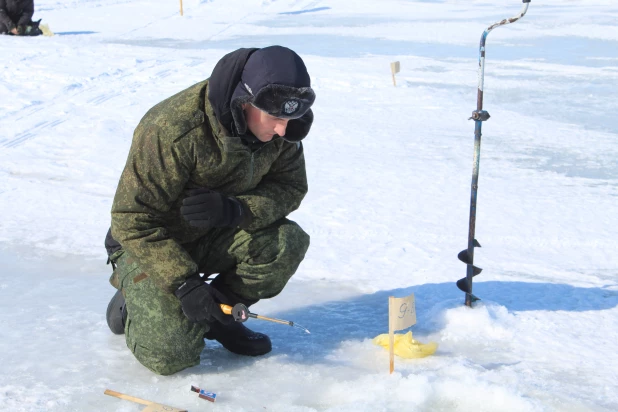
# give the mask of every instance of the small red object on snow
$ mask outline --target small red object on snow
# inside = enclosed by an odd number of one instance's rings
[[[208,392],[192,385],[191,387],[191,391],[197,392],[199,397],[199,398],[207,400],[211,402],[215,402],[216,400],[216,393],[210,392]]]

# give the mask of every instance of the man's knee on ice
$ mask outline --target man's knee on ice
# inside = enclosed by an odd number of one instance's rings
[[[204,346],[203,339],[200,345],[193,345],[188,342],[184,344],[181,342],[167,342],[163,345],[158,345],[150,343],[147,345],[136,344],[132,349],[133,354],[139,362],[153,372],[160,375],[171,375],[187,368],[200,364],[200,355]]]

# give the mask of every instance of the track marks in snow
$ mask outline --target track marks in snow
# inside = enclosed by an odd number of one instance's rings
[[[0,116],[0,147],[6,149],[14,149],[28,142],[49,134],[50,130],[67,121],[67,127],[81,130],[85,123],[95,124],[97,113],[88,110],[94,108],[111,108],[115,110],[114,105],[127,106],[127,94],[136,94],[136,99],[139,99],[139,91],[145,86],[151,85],[159,80],[177,77],[182,73],[177,59],[162,59],[160,55],[153,55],[149,58],[137,60],[128,54],[123,61],[116,62],[114,67],[101,68],[99,64],[92,63],[92,71],[85,71],[80,77],[70,70],[54,82],[58,85],[56,89],[50,88],[46,95],[41,94],[36,96],[36,100],[32,99],[38,91],[28,91],[22,90],[20,99],[26,102],[21,108],[3,112]],[[80,60],[101,59],[96,51],[97,45],[93,46],[85,55],[80,55]],[[204,64],[204,60],[191,57],[182,66],[192,68]],[[29,81],[33,83],[45,83],[46,79],[40,73],[35,71]]]
[[[41,122],[30,128],[22,132],[17,134],[14,138],[10,139],[4,139],[0,141],[0,146],[7,148],[12,148],[18,146],[27,141],[39,135],[41,130],[51,129],[65,122],[66,119],[58,119],[50,121],[45,121]]]
[[[156,73],[155,77],[160,78],[164,78],[168,77],[171,73],[171,69],[166,69],[161,71],[157,73]]]
[[[93,105],[97,106],[102,104],[103,103],[120,95],[120,93],[118,92],[107,92],[109,93],[104,93],[102,94],[89,99],[87,102]]]

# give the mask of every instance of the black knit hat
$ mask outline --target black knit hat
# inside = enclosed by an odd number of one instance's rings
[[[297,119],[304,117],[311,122],[313,118],[310,108],[315,99],[315,94],[311,86],[310,78],[303,60],[293,51],[283,46],[271,46],[254,51],[248,59],[243,69],[241,77],[233,93],[231,101],[231,110],[238,133],[242,135],[246,133],[247,127],[242,105],[248,103],[273,116],[285,119]]]

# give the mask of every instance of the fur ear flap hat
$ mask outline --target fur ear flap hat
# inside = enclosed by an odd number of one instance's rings
[[[272,116],[290,120],[285,140],[296,142],[301,140],[308,134],[313,118],[310,108],[315,99],[315,94],[311,86],[310,78],[305,65],[300,56],[290,49],[280,46],[272,46],[254,51],[248,59],[243,69],[240,80],[233,93],[230,106],[236,129],[241,136],[247,132],[247,125],[242,105],[248,103]]]

